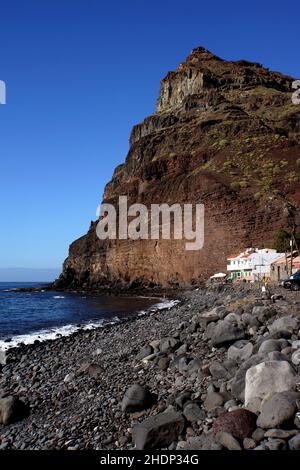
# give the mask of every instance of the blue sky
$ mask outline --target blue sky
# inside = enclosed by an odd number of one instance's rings
[[[134,0],[103,2],[99,0],[2,0],[0,23],[0,80],[5,80],[7,87],[7,105],[0,105],[0,203],[1,215],[0,248],[0,268],[59,268],[66,256],[69,243],[86,232],[102,196],[104,185],[111,177],[115,166],[124,161],[128,148],[129,133],[132,126],[154,111],[159,88],[159,82],[169,70],[175,69],[194,47],[202,45],[226,59],[244,59],[257,61],[268,67],[300,78],[300,71],[298,38],[300,5],[291,1],[225,1],[167,0],[154,1]]]

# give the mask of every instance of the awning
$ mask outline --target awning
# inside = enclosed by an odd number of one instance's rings
[[[214,275],[210,277],[210,279],[219,278],[223,278],[227,276],[227,274],[221,273],[218,273],[214,274]]]

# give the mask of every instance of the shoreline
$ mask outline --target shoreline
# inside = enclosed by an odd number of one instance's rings
[[[268,325],[281,316],[290,316],[292,308],[294,317],[300,319],[299,294],[280,290],[276,290],[277,300],[261,299],[260,291],[245,287],[240,288],[204,289],[186,291],[179,304],[171,308],[128,319],[124,322],[88,331],[79,331],[69,336],[10,349],[8,353],[8,364],[0,368],[0,389],[3,396],[16,396],[28,407],[29,416],[7,425],[0,425],[0,449],[57,449],[82,450],[86,449],[127,450],[152,445],[139,442],[135,431],[145,420],[172,417],[180,420],[181,426],[179,435],[173,435],[174,422],[170,426],[168,439],[155,446],[161,449],[177,450],[220,449],[227,446],[217,442],[213,430],[223,413],[229,414],[235,410],[239,412],[245,407],[243,400],[235,396],[230,384],[245,362],[235,362],[228,359],[228,345],[214,346],[211,334],[212,326],[241,320],[246,344],[251,346],[251,362],[262,341],[269,337]],[[134,410],[124,407],[124,398],[134,384],[148,389],[155,400],[141,405]],[[262,432],[259,441],[254,441],[248,431],[250,441],[237,440],[239,446],[262,447],[286,445],[284,439],[274,439],[263,436],[268,429]],[[264,318],[262,324],[254,314],[248,314],[256,307],[261,312],[273,312],[273,317]],[[290,351],[281,352],[292,367],[297,369],[291,361],[293,351],[290,345]],[[297,329],[287,337],[294,342],[299,330],[297,323]],[[245,325],[251,320],[250,315],[258,326]],[[289,428],[296,434],[296,424]],[[276,363],[283,361],[277,354]],[[269,359],[267,353],[260,360]],[[289,340],[284,339],[285,349]],[[223,317],[233,319],[228,322]]]
[[[133,321],[138,317],[151,314],[156,311],[160,311],[171,308],[181,302],[179,299],[171,298],[166,298],[153,296],[140,295],[134,298],[143,298],[156,300],[157,302],[150,306],[144,309],[133,312],[121,318],[117,315],[111,318],[102,318],[98,320],[93,320],[87,321],[81,324],[71,323],[63,325],[45,328],[27,333],[15,335],[7,339],[0,339],[0,353],[3,352],[7,353],[11,349],[18,348],[24,345],[32,344],[36,342],[44,343],[46,341],[54,341],[61,338],[67,337],[82,331],[88,331],[124,323],[129,321]],[[87,295],[93,295],[95,294],[87,293]],[[43,289],[37,291],[43,292]],[[24,292],[23,290],[18,292]]]

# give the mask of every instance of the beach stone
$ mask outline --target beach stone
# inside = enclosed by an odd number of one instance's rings
[[[259,354],[255,354],[243,363],[241,365],[239,369],[236,373],[234,378],[231,384],[231,392],[233,396],[241,401],[244,401],[246,373],[248,369],[264,361],[265,359],[265,355]]]
[[[252,310],[252,315],[258,319],[260,323],[264,323],[269,319],[273,317],[277,312],[276,311],[273,307],[263,306],[254,306]]]
[[[256,422],[257,416],[248,410],[241,408],[236,410],[224,413],[216,419],[213,425],[213,429],[215,434],[221,431],[227,432],[236,438],[241,439],[248,437],[252,434],[256,426]]]
[[[287,439],[292,437],[299,433],[299,430],[292,430],[288,431],[280,429],[269,429],[269,430],[265,432],[264,437],[267,438],[272,438]]]
[[[241,340],[234,343],[234,344],[229,347],[227,354],[228,359],[239,363],[244,361],[251,357],[253,350],[253,344],[249,342],[246,340]]]
[[[221,450],[222,448],[221,444],[217,443],[212,432],[210,432],[206,434],[202,434],[201,436],[193,437],[188,438],[187,441],[180,441],[177,445],[176,450],[194,450],[192,451],[199,450]]]
[[[213,361],[209,367],[209,370],[213,378],[218,380],[219,379],[227,379],[231,376],[223,365],[216,361]]]
[[[243,313],[241,317],[242,322],[245,326],[252,327],[258,327],[259,325],[259,323],[256,317],[249,313]]]
[[[159,345],[159,348],[161,352],[167,352],[167,351],[175,349],[176,345],[178,344],[178,340],[172,337],[164,337],[166,338],[162,338]]]
[[[154,340],[149,343],[149,345],[153,350],[154,353],[158,353],[159,352],[160,340],[156,339],[158,340]]]
[[[204,406],[207,411],[209,411],[219,406],[222,406],[224,402],[224,398],[220,393],[212,391],[208,393],[204,402]]]
[[[281,351],[281,353],[286,355],[289,356],[287,355],[292,355],[292,354],[294,350],[291,346],[290,346],[283,348]]]
[[[200,325],[206,328],[209,323],[218,321],[218,320],[223,317],[217,312],[218,307],[215,308],[207,312],[203,313],[199,316],[196,317],[195,320],[200,322]],[[225,309],[221,310],[225,312],[225,314],[227,313]]]
[[[122,401],[121,407],[123,412],[126,411],[137,411],[145,409],[149,407],[152,403],[152,398],[148,388],[137,384],[134,384],[126,391]]]
[[[186,370],[187,375],[189,376],[193,374],[194,373],[198,373],[199,370],[201,370],[203,362],[201,359],[197,358],[193,359],[188,363]]]
[[[251,436],[254,441],[255,439],[255,442],[261,442],[259,441],[263,440],[265,432],[263,429],[259,428],[257,428],[252,434]]]
[[[290,361],[287,355],[283,354],[282,352],[276,351],[272,351],[267,354],[267,360],[272,361],[283,361],[290,362]]]
[[[226,346],[234,342],[245,338],[245,334],[244,329],[236,324],[229,321],[221,320],[217,324],[213,331],[212,338],[212,343],[213,347],[219,347]]]
[[[280,439],[270,439],[269,441],[265,442],[265,449],[268,450],[286,450],[287,446],[286,442],[284,440]]]
[[[244,449],[248,450],[253,449],[256,447],[256,443],[253,439],[249,438],[244,438],[243,441],[243,445]]]
[[[295,415],[294,424],[299,430],[300,428],[300,412],[297,412]]]
[[[296,392],[288,391],[279,393],[275,393],[265,400],[262,405],[261,413],[257,420],[257,426],[265,429],[274,428],[280,427],[286,425],[292,421],[297,408],[296,404],[296,400],[300,398],[300,394]]]
[[[163,370],[167,370],[169,366],[170,362],[170,358],[166,357],[163,357],[159,359],[158,364],[159,369]]]
[[[213,337],[215,329],[216,329],[217,325],[218,324],[214,322],[210,322],[212,323],[209,323],[205,331],[205,336],[207,339],[211,339]]]
[[[141,360],[148,356],[150,356],[153,352],[153,350],[151,346],[149,344],[148,346],[144,346],[136,356],[136,360]]]
[[[6,425],[16,422],[28,416],[29,412],[29,407],[22,401],[18,398],[14,396],[8,396],[0,399],[0,423]]]
[[[183,344],[176,350],[176,354],[179,355],[186,353],[188,348],[187,345],[188,344],[183,343],[185,344]]]
[[[291,333],[295,330],[299,328],[299,321],[297,318],[290,316],[286,316],[278,319],[273,322],[268,328],[270,332],[271,333],[275,333],[281,331],[287,331]]]
[[[226,401],[224,405],[225,410],[228,411],[229,411],[231,407],[232,408],[237,406],[237,401],[235,399],[231,399],[231,400]]]
[[[274,351],[281,351],[281,344],[279,340],[270,339],[266,339],[268,340],[263,341],[259,348],[258,353],[267,354]]]
[[[154,354],[150,354],[150,355],[143,358],[142,361],[142,362],[146,364],[152,361],[157,357],[157,353],[152,353]]]
[[[187,420],[187,421],[191,422],[195,422],[204,420],[205,418],[205,414],[204,410],[201,410],[201,409],[197,403],[194,403],[190,402],[184,406],[184,409],[183,414]]]
[[[64,377],[64,381],[65,383],[69,383],[73,382],[76,376],[75,373],[71,373],[73,372],[69,373]]]
[[[295,385],[295,372],[289,363],[285,361],[267,361],[256,365],[247,370],[245,384],[245,406],[252,411],[256,412],[260,411],[261,402],[268,394],[273,393],[291,390]]]
[[[300,433],[296,435],[288,441],[289,449],[292,450],[300,450]]]
[[[175,402],[179,407],[183,409],[186,402],[190,401],[191,399],[192,392],[190,391],[185,391],[181,393],[176,397]]]
[[[300,349],[299,349],[295,351],[292,355],[291,359],[293,364],[298,366],[299,364],[300,366]]]
[[[292,348],[295,349],[300,349],[300,340],[294,340],[296,341],[292,341]]]
[[[154,448],[167,446],[177,439],[182,432],[184,427],[184,419],[181,413],[170,411],[171,412],[166,412],[150,417],[133,427],[132,436],[137,450],[152,449]]]
[[[97,379],[98,378],[102,375],[103,371],[102,367],[98,364],[96,363],[92,363],[88,365],[87,371],[88,375],[93,378]]]
[[[230,312],[224,317],[224,321],[230,322],[234,324],[240,324],[241,322],[241,316],[234,312]]]
[[[92,356],[98,356],[102,355],[103,351],[101,348],[97,348],[92,354],[94,355]]]
[[[242,450],[242,449],[239,443],[231,434],[227,432],[222,431],[217,433],[215,437],[217,443],[218,442],[219,443],[224,447],[229,450]]]
[[[190,359],[185,356],[178,358],[177,366],[178,370],[181,374],[185,374],[187,372],[189,361],[190,363]]]

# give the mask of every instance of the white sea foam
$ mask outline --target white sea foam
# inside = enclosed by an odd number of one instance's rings
[[[96,321],[91,321],[85,324],[79,325],[70,324],[49,328],[26,334],[13,336],[9,342],[5,342],[4,340],[0,340],[0,350],[7,350],[11,348],[16,347],[22,343],[25,344],[32,344],[37,340],[41,342],[48,340],[54,340],[60,337],[64,337],[69,336],[80,330],[91,330],[108,325],[112,325],[123,321],[117,316],[110,319],[100,319]],[[161,301],[146,310],[142,310],[138,312],[138,316],[143,316],[150,312],[160,310],[172,308],[179,303],[179,300],[161,299]]]

